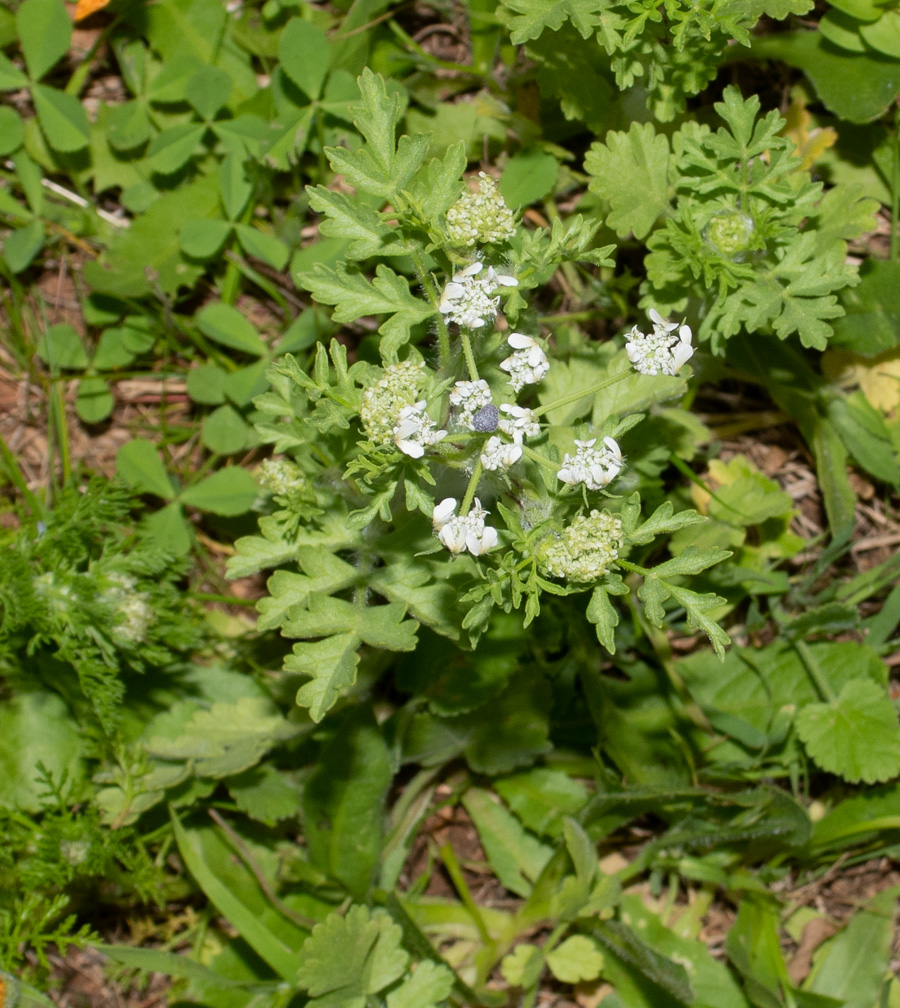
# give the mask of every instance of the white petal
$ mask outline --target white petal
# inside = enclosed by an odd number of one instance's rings
[[[537,345],[533,338],[526,335],[513,332],[507,338],[508,344],[515,349],[523,349],[530,348]]]
[[[436,530],[442,528],[454,515],[457,505],[457,499],[452,497],[441,500],[433,509],[433,524]]]
[[[451,553],[456,554],[460,553],[466,546],[466,539],[467,531],[464,525],[457,521],[453,521],[444,526],[440,531],[438,537],[443,544]]]
[[[397,447],[404,453],[413,458],[420,458],[424,453],[424,447],[420,442],[409,440],[400,440],[396,442]]]

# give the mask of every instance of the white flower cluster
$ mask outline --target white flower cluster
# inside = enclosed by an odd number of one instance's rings
[[[136,645],[142,643],[146,637],[147,631],[156,618],[147,593],[134,591],[137,581],[130,575],[117,572],[109,575],[109,585],[99,598],[114,609],[115,619],[114,629],[117,639],[127,645]]]
[[[540,382],[546,375],[549,370],[549,361],[539,343],[533,338],[523,334],[511,333],[506,340],[515,352],[500,363],[499,367],[510,375],[509,382],[517,393],[525,385]]]
[[[485,172],[479,172],[478,192],[465,192],[447,212],[447,234],[452,245],[470,247],[478,243],[482,244],[501,242],[511,238],[516,230],[514,216],[501,195],[494,179]]]
[[[520,445],[524,439],[537,436],[540,432],[540,427],[537,418],[532,410],[512,404],[503,403],[500,407],[500,411],[509,415],[499,419],[498,429],[505,433]]]
[[[693,354],[693,348],[691,344],[692,332],[688,325],[666,320],[654,309],[650,309],[649,315],[653,324],[653,331],[649,334],[645,334],[635,325],[626,336],[626,351],[629,359],[637,371],[643,374],[654,375],[660,374],[674,376]]]
[[[458,413],[459,422],[469,429],[474,430],[479,429],[473,425],[474,417],[486,406],[491,404],[491,393],[487,382],[482,379],[474,381],[457,381],[449,394],[449,401],[451,405]]]
[[[379,380],[365,391],[360,409],[360,416],[364,429],[371,440],[377,444],[388,444],[394,439],[394,430],[401,410],[416,403],[419,398],[419,391],[425,383],[426,375],[425,365],[420,361],[406,361],[388,366]]]
[[[263,488],[276,495],[285,496],[305,490],[307,483],[306,478],[297,465],[286,458],[275,459],[271,458],[262,461],[256,471],[257,480]]]
[[[433,527],[440,541],[454,556],[467,549],[473,556],[478,556],[494,548],[498,541],[497,529],[485,524],[485,517],[490,513],[482,507],[479,499],[475,498],[467,516],[456,516],[458,501],[454,498],[445,498],[433,508]]]
[[[425,448],[437,443],[447,435],[447,430],[438,430],[435,422],[426,413],[426,400],[421,400],[401,409],[393,429],[393,440],[400,451],[413,458],[419,458],[424,454]]]
[[[439,306],[439,311],[452,322],[469,329],[480,328],[494,319],[499,305],[499,296],[492,296],[498,287],[516,287],[519,283],[514,277],[499,273],[491,266],[485,267],[484,263],[477,261],[454,275],[446,285]]]
[[[623,541],[622,524],[620,519],[606,512],[592,510],[589,517],[579,516],[557,536],[550,536],[539,545],[536,555],[539,566],[548,576],[561,578],[578,583],[590,583],[607,574],[616,560]]]
[[[612,437],[605,437],[603,441],[604,447],[600,449],[593,449],[597,438],[586,440],[574,440],[577,450],[574,456],[564,455],[562,468],[558,471],[557,476],[562,482],[572,485],[584,483],[589,490],[596,490],[605,487],[616,477],[624,466],[624,460],[617,442]]]
[[[509,468],[522,457],[523,451],[520,442],[508,442],[495,435],[489,438],[484,446],[480,457],[483,468],[490,471],[499,470],[505,470]]]

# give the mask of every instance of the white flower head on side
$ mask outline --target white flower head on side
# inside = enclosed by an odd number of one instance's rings
[[[456,382],[449,394],[449,401],[454,410],[458,411],[458,418],[460,423],[471,430],[477,429],[473,426],[473,421],[476,415],[483,407],[491,404],[491,395],[489,387],[486,381],[480,379],[475,381],[462,381]]]
[[[692,356],[694,349],[691,344],[692,332],[688,325],[666,320],[654,309],[650,309],[649,315],[653,325],[653,331],[649,334],[645,334],[635,325],[626,336],[626,352],[635,369],[640,373],[650,375],[660,374],[674,376]]]
[[[578,516],[560,534],[547,537],[538,547],[536,554],[539,566],[545,574],[572,582],[586,584],[597,580],[609,572],[616,561],[624,539],[621,520],[609,513],[592,510],[589,516]]]
[[[446,285],[438,309],[450,321],[469,329],[480,328],[492,321],[497,314],[500,298],[494,294],[498,287],[516,287],[519,283],[514,277],[499,273],[491,266],[485,267],[484,263],[477,261],[454,275]]]
[[[572,485],[583,483],[589,490],[596,490],[605,487],[617,476],[624,466],[624,460],[617,442],[612,437],[604,437],[602,449],[595,449],[596,439],[584,440],[574,440],[577,450],[574,456],[565,455],[562,467],[556,475],[562,482]]]
[[[539,343],[531,337],[518,333],[511,333],[507,339],[509,346],[514,350],[513,354],[500,363],[499,367],[510,375],[509,382],[517,393],[525,385],[540,382],[546,375],[549,370],[549,361]]]
[[[500,412],[508,415],[499,420],[498,429],[512,438],[515,443],[521,444],[525,439],[538,436],[540,432],[540,425],[533,411],[527,408],[505,403],[500,405]]]
[[[491,436],[484,445],[480,458],[484,469],[491,471],[508,469],[522,457],[523,452],[520,443],[514,442],[507,442],[496,436]]]
[[[456,516],[457,502],[455,498],[446,498],[433,508],[433,525],[440,541],[454,556],[467,549],[475,557],[492,549],[497,545],[498,537],[496,529],[485,524],[485,518],[489,513],[482,507],[479,499],[475,498],[468,514],[464,516]]]
[[[402,408],[399,413],[393,431],[393,440],[400,451],[413,458],[420,458],[424,454],[425,448],[437,443],[447,435],[447,431],[436,429],[437,425],[426,413],[426,400],[420,401]]]

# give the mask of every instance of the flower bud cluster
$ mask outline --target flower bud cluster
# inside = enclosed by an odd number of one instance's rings
[[[597,438],[586,440],[574,440],[577,450],[574,456],[565,454],[562,467],[556,475],[562,482],[572,485],[583,483],[590,490],[600,489],[608,485],[619,473],[624,466],[624,460],[617,442],[612,437],[604,437],[602,449],[594,449]]]
[[[256,471],[257,480],[263,488],[278,496],[290,496],[304,491],[307,487],[307,478],[296,464],[285,458],[263,460]]]
[[[476,557],[495,547],[498,541],[498,534],[496,529],[485,524],[485,517],[490,513],[482,507],[479,499],[475,498],[467,516],[456,516],[458,501],[454,498],[445,498],[433,508],[433,526],[442,544],[454,555],[466,550]]]
[[[689,326],[663,319],[655,309],[651,309],[649,313],[653,326],[653,331],[649,334],[645,334],[635,325],[626,336],[626,352],[635,369],[642,374],[653,375],[660,374],[674,376],[693,354],[693,348],[691,344],[692,332]]]
[[[497,314],[500,298],[492,295],[500,287],[516,287],[519,283],[514,277],[499,273],[491,266],[485,267],[483,262],[477,261],[453,275],[451,281],[446,284],[438,309],[448,320],[468,329],[480,328],[492,321]]]
[[[516,229],[514,216],[501,195],[494,179],[485,172],[479,172],[478,192],[465,192],[447,212],[447,234],[452,245],[470,247],[478,243],[483,244],[503,242],[512,237]]]
[[[541,542],[536,551],[536,558],[539,566],[546,575],[563,579],[576,583],[590,583],[608,574],[617,558],[623,542],[622,524],[619,518],[606,512],[592,510],[588,517],[580,515],[558,535],[549,536]]]
[[[511,333],[506,340],[515,352],[500,363],[499,367],[510,375],[509,382],[517,393],[527,384],[533,384],[541,381],[549,371],[549,361],[539,343],[533,338],[523,334]]]
[[[405,361],[389,365],[380,379],[365,391],[360,409],[360,417],[367,436],[377,444],[389,444],[394,438],[394,432],[402,409],[418,402],[420,389],[424,386],[426,379],[425,365],[420,361]]]

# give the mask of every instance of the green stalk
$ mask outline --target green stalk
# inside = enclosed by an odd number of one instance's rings
[[[408,248],[413,262],[417,277],[426,295],[427,299],[435,311],[438,322],[438,334],[440,366],[442,370],[448,370],[451,356],[450,337],[446,322],[438,307],[440,302],[432,277],[426,268],[419,248],[409,243]]]
[[[631,368],[610,376],[584,389],[577,391],[548,404],[543,405],[532,411],[535,416],[541,416],[552,410],[557,409],[591,396],[604,389],[633,374],[633,370]]]
[[[454,851],[450,844],[446,843],[438,848],[438,853],[463,904],[471,916],[484,943],[492,946],[493,942],[488,929],[477,905],[473,899],[464,878]]]
[[[34,515],[39,518],[45,516],[45,510],[44,506],[28,487],[18,462],[1,435],[0,436],[0,457],[5,465],[8,477],[19,491]]]
[[[461,335],[462,346],[467,367],[471,381],[479,381],[479,376],[471,345],[471,338],[469,332],[463,331]]]
[[[898,217],[900,217],[900,109],[895,102],[894,113],[894,127],[892,139],[892,169],[891,192],[891,224],[889,257],[891,261],[897,261],[900,256],[900,230],[898,230]]]
[[[459,515],[464,517],[468,514],[479,482],[483,472],[483,468],[480,456],[477,459],[462,503],[460,507]]]
[[[523,453],[528,457],[539,464],[556,472],[560,470],[560,463],[555,462],[526,445],[522,444]]]
[[[833,704],[838,698],[825,677],[808,644],[802,640],[794,640],[792,645],[800,658],[807,673],[823,700]]]

